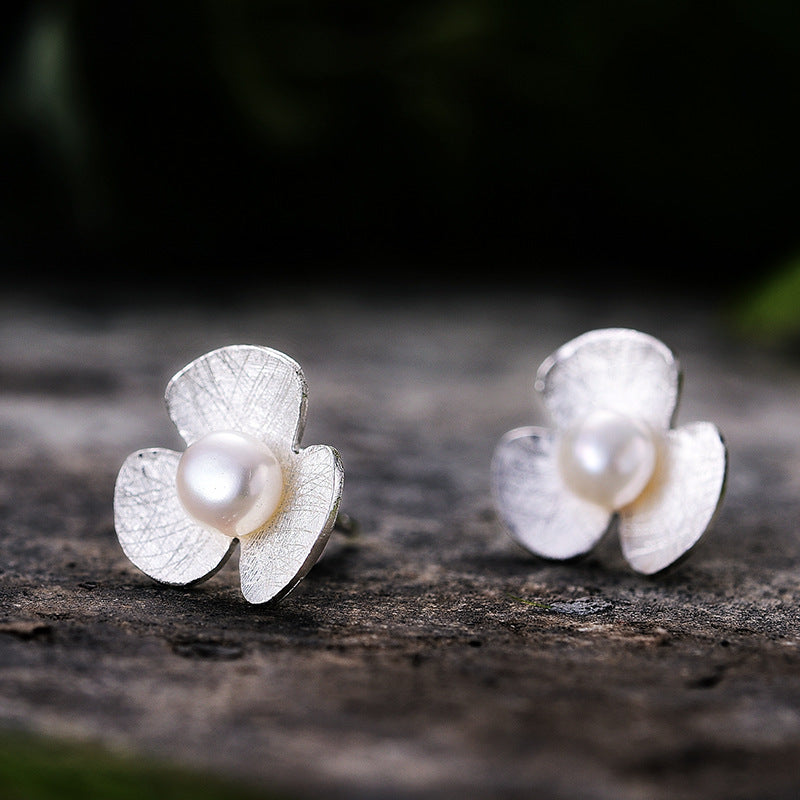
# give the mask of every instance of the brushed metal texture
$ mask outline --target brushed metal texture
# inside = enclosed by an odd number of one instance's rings
[[[188,585],[206,580],[222,567],[235,548],[237,542],[219,532],[200,525],[187,516],[178,498],[176,490],[176,470],[181,454],[165,448],[152,448],[135,452],[123,462],[116,482],[114,497],[114,518],[118,539],[124,553],[139,569],[157,581],[173,585]]]
[[[665,568],[687,553],[700,539],[709,526],[722,501],[727,471],[727,454],[725,445],[716,426],[707,422],[698,422],[681,427],[668,433],[662,462],[653,481],[646,492],[630,507],[620,513],[619,534],[623,554],[634,569],[645,574],[652,574]]]
[[[511,430],[503,436],[496,449],[491,464],[492,491],[500,517],[514,540],[538,556],[550,559],[569,559],[586,553],[592,549],[608,529],[612,516],[608,511],[579,498],[565,488],[558,472],[554,455],[555,436],[552,432],[536,427],[525,427]]]
[[[344,472],[338,452],[327,444],[298,448],[305,422],[308,388],[301,367],[289,357],[271,348],[249,345],[236,345],[211,351],[187,365],[169,381],[165,394],[168,412],[187,445],[212,431],[233,430],[250,434],[265,442],[280,460],[285,490],[278,511],[260,530],[241,538],[240,576],[244,597],[251,602],[261,603],[282,597],[294,588],[319,558],[333,529],[343,490]],[[153,448],[132,453],[124,462],[117,477],[114,498],[115,525],[122,550],[135,565],[155,580],[174,585],[197,583],[212,576],[226,561],[238,541],[193,521],[183,509],[176,491],[176,470],[181,453],[161,448]]]
[[[574,421],[597,409],[613,410],[646,421],[657,429],[669,429],[676,413],[681,387],[681,375],[678,363],[670,349],[652,336],[628,328],[610,328],[588,332],[563,345],[543,362],[537,373],[534,388],[539,393],[557,428],[565,429]]]
[[[267,527],[241,540],[240,568],[241,588],[246,599],[253,603],[261,603],[284,596],[304,577],[320,556],[328,540],[335,522],[342,492],[344,475],[339,455],[333,447],[317,445],[304,449],[287,463],[284,473],[286,501]]]
[[[168,383],[165,394],[168,413],[187,445],[211,431],[232,430],[249,434],[262,441],[275,452],[287,452],[296,448],[302,436],[307,406],[308,387],[300,365],[281,352],[267,347],[251,345],[233,345],[214,350],[196,359],[179,371]]]

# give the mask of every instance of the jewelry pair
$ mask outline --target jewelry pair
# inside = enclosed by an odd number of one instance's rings
[[[345,476],[339,453],[327,444],[300,448],[309,389],[299,364],[268,346],[238,345],[216,349],[191,362],[168,382],[165,395],[167,410],[187,446],[183,453],[157,447],[131,453],[120,469],[114,492],[114,520],[121,548],[134,565],[158,582],[184,586],[198,583],[218,572],[239,542],[241,592],[250,603],[272,602],[291,592],[319,559],[336,524]],[[681,386],[679,365],[670,349],[653,337],[628,328],[594,330],[566,343],[540,365],[534,387],[553,419],[553,429],[525,427],[510,431],[499,441],[490,466],[492,493],[499,518],[516,542],[545,559],[569,560],[589,552],[617,520],[622,553],[635,571],[651,575],[677,562],[695,545],[712,521],[723,497],[727,465],[726,447],[716,426],[704,421],[673,429]]]

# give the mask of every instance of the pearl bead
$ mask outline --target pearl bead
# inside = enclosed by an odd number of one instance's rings
[[[658,457],[659,441],[655,433],[646,423],[613,411],[598,410],[591,413],[571,427],[561,436],[558,451],[558,465],[563,482],[577,495],[611,510],[622,508],[635,500],[645,488],[653,475]]]
[[[229,431],[210,433],[190,445],[181,456],[177,470],[177,494],[186,512],[199,523],[217,530],[231,537],[242,537],[257,530],[272,517],[279,506],[283,489],[283,481],[279,463],[272,451],[262,442],[247,434]]]

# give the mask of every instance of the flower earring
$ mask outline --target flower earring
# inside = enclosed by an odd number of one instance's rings
[[[723,498],[728,452],[716,426],[703,421],[672,429],[681,387],[681,375],[674,355],[663,343],[649,335],[627,328],[590,331],[563,345],[540,365],[534,386],[554,420],[553,430],[525,426],[505,433],[496,448],[491,465],[492,491],[499,518],[519,545],[546,559],[570,559],[590,552],[617,517],[622,553],[634,571],[650,575],[669,567],[692,548],[707,529]]]
[[[289,357],[265,346],[237,345],[216,349],[190,363],[168,382],[165,396],[168,413],[188,446],[183,453],[157,447],[132,453],[120,468],[114,492],[114,525],[124,553],[140,570],[161,583],[184,586],[198,583],[218,572],[239,542],[241,592],[250,603],[262,603],[285,596],[308,573],[323,551],[336,520],[343,487],[343,468],[336,449],[321,444],[299,449],[306,414],[307,386],[301,367]]]

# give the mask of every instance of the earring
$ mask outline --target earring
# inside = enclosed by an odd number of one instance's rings
[[[561,346],[539,366],[534,387],[554,421],[553,429],[526,427],[507,432],[496,446],[491,465],[492,492],[499,518],[515,541],[533,553],[546,559],[570,559],[589,552],[617,519],[622,554],[634,570],[647,575],[662,571],[690,550],[705,532],[723,499],[727,468],[727,450],[718,429],[711,423],[699,422],[672,429],[681,387],[680,368],[671,350],[650,335],[628,329],[592,330]]]
[[[223,566],[239,542],[241,592],[250,603],[264,603],[287,595],[319,559],[334,526],[343,488],[343,467],[336,449],[322,444],[299,449],[305,418],[308,388],[300,365],[281,352],[262,346],[238,345],[216,349],[191,362],[169,381],[165,395],[168,413],[188,446],[183,453],[157,447],[134,452],[122,463],[114,493],[114,520],[120,546],[134,565],[158,582],[185,587],[208,579]]]

